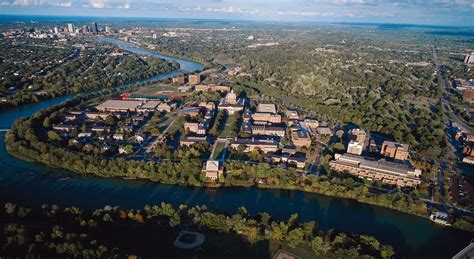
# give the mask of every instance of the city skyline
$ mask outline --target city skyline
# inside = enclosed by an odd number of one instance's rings
[[[178,3],[167,0],[68,0],[64,1],[54,0],[0,0],[0,15],[33,15],[123,17],[166,18],[217,19],[244,20],[268,20],[292,22],[344,22],[418,24],[443,25],[474,26],[474,19],[470,19],[474,14],[474,0],[432,0],[428,1],[408,0],[297,0],[293,1],[285,0],[270,1],[266,0],[249,1],[208,0],[194,1],[185,0]]]

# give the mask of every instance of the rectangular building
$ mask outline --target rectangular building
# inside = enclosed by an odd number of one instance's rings
[[[266,113],[257,112],[257,113],[252,114],[252,119],[255,121],[263,121],[273,123],[280,123],[282,122],[282,118],[281,115],[278,114]]]
[[[201,80],[201,76],[196,74],[197,75],[189,75],[188,78],[188,83],[192,85],[196,85],[200,84]]]
[[[286,130],[284,127],[276,126],[269,124],[264,125],[254,124],[251,128],[252,134],[255,135],[266,135],[273,136],[284,137],[286,132]]]
[[[295,131],[291,133],[293,144],[297,147],[301,148],[302,147],[308,147],[310,146],[312,142],[310,136],[307,132],[303,131]]]
[[[254,150],[260,150],[265,153],[272,152],[276,152],[278,149],[278,141],[272,138],[265,139],[249,138],[239,138],[241,139],[236,139],[229,144],[233,148],[238,149],[241,145],[245,147],[244,153],[245,152],[250,152]]]
[[[409,155],[409,145],[407,144],[402,144],[390,141],[384,141],[382,145],[381,152],[381,154],[387,157],[388,157],[400,160],[407,160]]]
[[[142,105],[143,101],[138,101],[118,100],[108,100],[103,103],[97,106],[96,105],[96,109],[102,112],[122,112],[137,111],[138,107]]]
[[[363,153],[364,149],[364,143],[362,142],[351,140],[348,145],[347,152],[347,153],[356,155],[360,155]]]
[[[257,112],[260,113],[273,113],[273,114],[277,113],[276,105],[274,104],[258,104],[257,108]]]
[[[421,183],[420,177],[421,171],[413,168],[407,164],[390,162],[383,159],[377,160],[372,159],[356,155],[348,154],[335,154],[335,160],[330,162],[330,168],[335,171],[342,173],[346,173],[372,180],[378,180],[388,184],[395,185],[399,187],[404,187],[406,186],[415,187]]]

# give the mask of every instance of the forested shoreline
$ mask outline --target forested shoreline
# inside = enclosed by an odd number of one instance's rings
[[[13,42],[9,40],[5,40],[0,43],[2,50],[0,57],[0,63],[2,67],[0,74],[8,75],[0,84],[1,109],[9,109],[21,105],[68,94],[75,94],[100,88],[107,88],[151,77],[155,75],[169,72],[179,69],[179,64],[159,59],[149,58],[136,54],[121,51],[114,47],[106,45],[98,45],[93,48],[78,49],[68,45],[59,51],[44,47],[31,48],[29,40],[22,42]],[[59,62],[58,60],[71,53],[76,53],[67,60]],[[33,42],[37,44],[52,44],[48,39],[43,42]],[[13,61],[18,56],[22,58],[21,62]]]
[[[53,257],[61,256],[86,257],[119,257],[130,256],[175,258],[183,256],[223,257],[228,256],[235,258],[238,253],[238,258],[270,258],[275,251],[282,248],[305,258],[317,257],[374,258],[390,258],[396,254],[391,245],[383,244],[372,236],[341,233],[332,230],[324,232],[320,230],[316,221],[301,222],[295,213],[286,221],[276,221],[269,213],[262,212],[256,215],[249,215],[245,207],[240,207],[235,214],[225,214],[207,209],[205,205],[190,207],[184,204],[177,207],[164,203],[157,205],[145,205],[143,209],[123,209],[117,206],[106,206],[102,209],[86,210],[76,207],[60,207],[56,205],[43,204],[40,208],[29,208],[10,203],[4,203],[0,215],[0,220],[5,223],[1,230],[0,239],[3,245],[0,249],[2,255],[14,257],[44,256]],[[205,241],[198,250],[180,250],[171,245],[181,229],[200,231],[205,235]],[[156,250],[153,244],[160,243],[160,249]]]
[[[370,195],[367,186],[358,184],[351,176],[346,178],[309,175],[297,175],[294,169],[273,168],[266,163],[261,163],[257,166],[234,161],[226,163],[226,177],[218,182],[208,181],[201,170],[203,161],[197,160],[182,160],[178,163],[130,160],[119,158],[110,159],[99,154],[72,151],[60,144],[51,143],[43,126],[44,120],[80,103],[86,100],[86,97],[77,97],[64,103],[38,112],[29,118],[18,120],[6,135],[6,148],[9,153],[21,159],[38,162],[53,168],[65,169],[84,175],[93,175],[104,177],[135,178],[149,180],[165,184],[174,184],[186,186],[205,187],[254,187],[294,190],[317,193],[344,198],[348,198],[363,202],[385,207],[420,216],[427,217],[427,210],[424,203],[414,198],[397,194],[388,194]]]

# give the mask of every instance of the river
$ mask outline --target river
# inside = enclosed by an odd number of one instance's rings
[[[474,238],[473,234],[437,225],[426,219],[384,208],[361,203],[355,201],[298,191],[273,190],[253,188],[233,188],[209,189],[166,185],[144,181],[109,179],[93,177],[84,177],[62,170],[50,169],[41,165],[20,160],[8,155],[5,149],[4,137],[5,133],[0,132],[0,202],[12,202],[27,206],[38,206],[45,203],[86,208],[99,208],[105,205],[118,205],[124,208],[142,208],[146,204],[170,203],[174,205],[187,204],[191,206],[205,204],[211,209],[233,213],[241,206],[245,206],[251,214],[262,212],[268,212],[277,219],[286,219],[293,213],[298,213],[302,221],[315,220],[321,230],[333,229],[339,231],[372,235],[381,241],[393,245],[399,257],[414,258],[450,258],[469,243],[470,239]],[[33,114],[36,111],[62,102],[71,96],[64,96],[16,108],[12,110],[0,113],[0,128],[10,128],[15,119]],[[147,51],[137,49],[123,42],[117,42],[127,50],[157,57],[164,57]],[[184,62],[181,68],[191,71],[201,68],[199,64],[176,59],[179,63]],[[177,72],[158,76],[162,77],[170,76]]]

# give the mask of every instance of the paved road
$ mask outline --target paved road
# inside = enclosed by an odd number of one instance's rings
[[[445,74],[441,67],[435,46],[433,46],[433,53],[436,71],[441,81],[441,82],[444,87],[441,100],[442,104],[442,108],[444,111],[446,115],[448,115],[449,119],[456,123],[467,130],[474,132],[474,128],[469,125],[469,124],[465,122],[465,120],[453,112],[453,111],[450,106],[449,101],[449,97],[451,89],[451,87],[449,83],[445,80]]]

